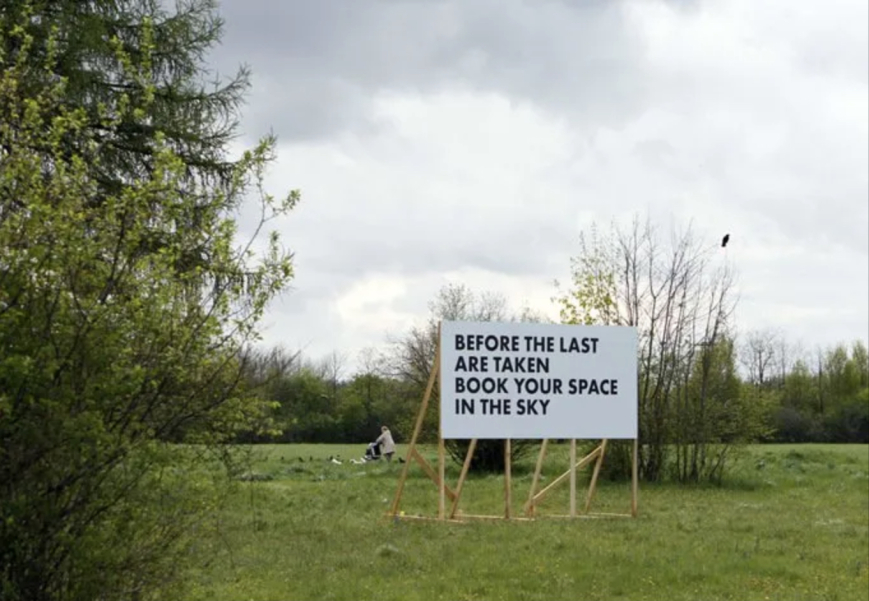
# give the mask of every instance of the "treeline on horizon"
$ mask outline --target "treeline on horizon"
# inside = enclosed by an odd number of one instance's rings
[[[382,424],[389,425],[397,442],[409,441],[424,390],[426,370],[413,362],[422,363],[423,331],[416,330],[393,342],[391,349],[378,354],[371,350],[364,351],[355,373],[347,373],[347,356],[337,352],[316,361],[280,348],[255,352],[249,358],[248,378],[268,401],[273,401],[270,427],[265,433],[240,435],[238,442],[263,443],[368,443],[376,437]],[[869,355],[864,341],[841,342],[826,348],[817,347],[811,352],[802,351],[776,330],[761,330],[722,342],[715,360],[728,365],[731,372],[726,396],[752,400],[759,412],[760,423],[754,442],[803,443],[869,443]],[[436,440],[434,419],[438,410],[436,389],[424,431],[425,442]],[[470,295],[468,289],[452,288],[452,293]],[[449,296],[450,288],[440,294]]]
[[[570,261],[570,280],[563,285],[555,282],[559,324],[631,325],[638,333],[639,478],[645,481],[720,482],[746,444],[765,442],[869,443],[869,360],[865,341],[846,342],[805,354],[775,329],[740,333],[736,317],[738,299],[735,269],[717,246],[688,228],[663,232],[649,215],[627,224],[611,224],[608,230],[595,224],[580,234],[577,253]],[[432,301],[427,321],[393,338],[388,349],[379,355],[369,352],[362,359],[358,373],[344,375],[340,353],[322,362],[311,362],[278,349],[246,356],[246,382],[271,403],[269,430],[237,438],[244,442],[364,442],[374,438],[380,424],[390,425],[397,440],[407,442],[433,365],[440,320],[552,322],[528,309],[516,311],[503,295],[476,291],[465,284],[444,286]],[[630,443],[611,440],[603,470],[606,477],[620,480],[631,475]],[[471,461],[471,470],[494,471],[504,467],[503,441],[480,440]],[[422,429],[422,441],[436,441],[439,406],[436,391]],[[462,462],[470,441],[447,440],[446,447],[454,461]],[[511,446],[514,461],[535,447],[535,441],[515,441]]]

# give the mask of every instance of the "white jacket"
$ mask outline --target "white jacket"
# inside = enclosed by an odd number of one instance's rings
[[[382,451],[384,454],[391,453],[395,453],[395,444],[390,431],[386,430],[374,441],[382,446]]]

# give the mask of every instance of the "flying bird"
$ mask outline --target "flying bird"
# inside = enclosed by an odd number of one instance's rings
[[[728,243],[730,238],[730,234],[728,232],[723,238],[721,244],[721,248],[726,247],[726,246]]]

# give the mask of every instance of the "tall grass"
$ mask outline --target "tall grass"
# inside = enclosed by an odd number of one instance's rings
[[[353,465],[345,460],[362,455],[363,446],[315,445],[257,446],[253,474],[239,486],[218,516],[220,535],[202,540],[200,550],[211,559],[202,569],[190,574],[190,600],[393,599],[407,601],[418,599],[869,599],[869,446],[772,445],[753,447],[723,486],[640,485],[639,517],[589,520],[541,519],[533,522],[473,521],[459,524],[387,519],[402,465],[396,462]],[[504,488],[502,476],[472,476],[463,490],[461,508],[467,513],[504,514]],[[438,489],[413,464],[401,506],[407,514],[436,514]],[[600,482],[592,511],[629,512],[630,484]],[[513,511],[518,514],[528,495],[535,457],[531,456],[513,468]],[[567,481],[543,501],[540,514],[568,513]],[[567,469],[567,445],[555,448],[545,466],[543,485]],[[448,464],[448,482],[456,482],[460,467]],[[578,480],[586,486],[591,469],[585,469]],[[425,454],[435,466],[435,449],[425,448]],[[585,488],[579,489],[578,507],[583,508]],[[337,454],[343,458],[342,466],[327,461]]]

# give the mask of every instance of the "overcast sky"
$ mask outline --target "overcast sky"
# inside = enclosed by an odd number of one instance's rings
[[[279,139],[279,157],[268,178],[274,193],[300,188],[303,202],[278,227],[296,255],[297,278],[265,318],[264,340],[317,357],[336,350],[346,353],[350,372],[361,348],[378,346],[426,316],[430,299],[447,281],[504,293],[516,309],[526,304],[555,317],[553,279],[566,280],[581,229],[648,212],[661,227],[692,222],[712,245],[730,231],[727,257],[739,276],[738,329],[776,327],[807,347],[869,338],[869,12],[866,0],[687,0],[618,2],[614,0],[223,0],[226,37],[212,60],[225,73],[244,61],[253,68],[253,88],[243,117],[244,145],[273,130]]]

